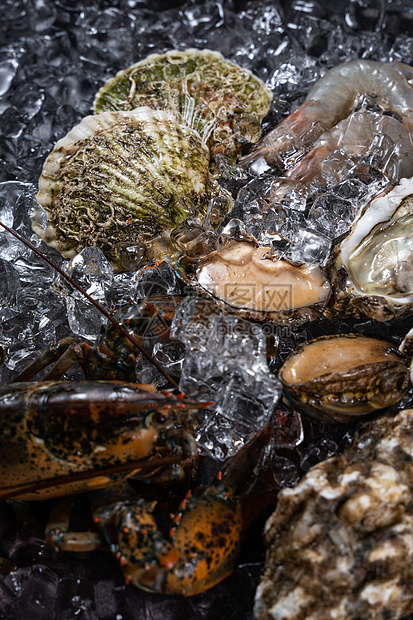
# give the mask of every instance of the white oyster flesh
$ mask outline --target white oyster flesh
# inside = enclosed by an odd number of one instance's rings
[[[340,260],[350,275],[355,293],[359,295],[372,295],[385,297],[401,304],[413,304],[413,179],[404,179],[386,195],[377,197],[357,222],[352,233],[341,243]]]
[[[247,242],[236,242],[218,252],[209,260],[200,267],[197,273],[197,279],[200,285],[213,295],[235,308],[245,308],[262,312],[283,312],[315,305],[326,301],[330,292],[330,286],[320,266],[315,264],[294,264],[284,260],[273,260],[270,255],[271,248],[266,246],[255,247]]]

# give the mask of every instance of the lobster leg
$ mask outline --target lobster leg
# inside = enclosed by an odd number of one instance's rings
[[[98,548],[102,545],[102,541],[100,537],[97,533],[89,531],[85,532],[69,532],[70,516],[74,504],[69,500],[56,503],[53,508],[47,525],[45,529],[45,538],[47,543],[56,550],[63,551],[69,551],[78,553],[89,552]]]
[[[75,341],[65,350],[54,365],[46,375],[45,374],[44,380],[56,381],[62,377],[66,371],[67,371],[77,362],[83,363],[84,359],[84,344]]]
[[[49,347],[17,376],[13,379],[13,383],[31,381],[35,376],[39,372],[52,363],[60,359],[73,345],[76,341],[76,338],[70,336],[63,339],[56,344]],[[57,377],[59,378],[74,362],[73,362]]]

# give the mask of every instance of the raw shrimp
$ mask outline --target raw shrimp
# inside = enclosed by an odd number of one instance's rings
[[[408,80],[413,77],[413,68],[402,63],[391,64],[361,59],[357,59],[333,68],[317,81],[308,94],[303,104],[260,140],[249,154],[243,157],[240,162],[243,167],[263,156],[269,164],[276,165],[282,168],[292,168],[302,156],[311,149],[322,133],[348,116],[361,105],[364,98],[369,97],[372,104],[379,106],[382,111],[396,115],[409,131],[413,131],[413,87]]]
[[[346,165],[352,161],[355,165],[360,158],[377,158],[381,160],[376,162],[392,184],[398,183],[401,178],[410,178],[413,174],[413,153],[412,136],[407,128],[395,118],[371,112],[355,112],[328,131],[323,133],[313,147],[284,177],[287,181],[283,183],[283,178],[279,179],[275,194],[271,196],[272,201],[278,201],[284,198],[284,186],[291,189],[292,183],[307,187],[313,182],[320,186],[325,185],[327,178],[336,183],[342,181],[342,175],[348,171]],[[338,160],[334,167],[334,162],[328,161],[331,155]]]
[[[352,166],[361,161],[367,163],[370,159],[372,164],[380,168],[391,184],[396,184],[403,178],[413,177],[413,151],[412,136],[407,128],[394,117],[365,111],[359,111],[353,113],[331,129],[323,133],[310,151],[301,158],[292,169],[286,172],[284,176],[276,177],[263,197],[269,206],[291,199],[292,193],[296,196],[300,195],[305,202],[311,184],[321,187],[329,183],[339,183]]]

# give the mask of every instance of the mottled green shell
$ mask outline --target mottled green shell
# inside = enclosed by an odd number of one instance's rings
[[[95,100],[95,112],[99,113],[108,110],[129,110],[139,106],[145,105],[155,109],[172,111],[182,122],[196,130],[208,145],[213,156],[220,153],[234,160],[240,152],[242,141],[256,142],[261,135],[261,120],[267,114],[272,97],[271,91],[247,69],[242,68],[227,60],[219,53],[207,50],[189,49],[185,51],[170,51],[163,54],[152,54],[142,61],[120,72],[100,89]]]
[[[179,123],[171,114],[142,107],[129,112],[109,112],[87,117],[64,138],[58,142],[46,161],[39,182],[38,202],[46,210],[48,221],[45,231],[41,225],[41,212],[34,213],[33,228],[45,242],[57,248],[64,256],[71,258],[86,246],[98,245],[119,272],[127,267],[127,248],[134,247],[143,248],[158,235],[175,227],[191,213],[205,214],[210,199],[222,191],[209,171],[209,150],[195,131]],[[150,261],[165,257],[150,255]],[[232,204],[228,194],[228,210]]]

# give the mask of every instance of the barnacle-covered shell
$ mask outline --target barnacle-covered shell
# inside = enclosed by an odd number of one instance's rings
[[[219,187],[209,171],[209,152],[197,133],[188,127],[181,125],[170,113],[143,107],[127,112],[107,112],[85,118],[62,139],[47,158],[39,182],[38,202],[46,210],[48,221],[45,231],[41,224],[41,212],[34,213],[33,228],[45,242],[56,248],[66,257],[72,258],[85,246],[98,245],[118,271],[128,267],[128,248],[145,245],[151,261],[163,257],[161,244],[152,241],[163,231],[167,231],[181,222],[191,213],[205,213],[212,195],[223,195],[229,209],[232,203],[230,195]]]
[[[277,508],[266,524],[265,535],[268,547],[265,570],[256,593],[254,613],[257,620],[385,620],[402,618],[413,612],[413,410],[404,410],[396,416],[387,415],[368,423],[349,448],[340,456],[331,458],[313,467],[294,488],[284,489],[279,493]]]
[[[224,58],[220,53],[208,50],[189,49],[184,51],[171,50],[163,54],[152,54],[145,59],[120,72],[103,86],[96,96],[95,105],[96,114],[108,110],[129,110],[142,105],[161,110],[169,110],[175,113],[181,122],[195,129],[209,146],[212,154],[222,153],[234,159],[241,148],[241,142],[237,140],[236,135],[241,136],[241,140],[255,142],[261,135],[261,119],[267,114],[272,96],[271,92],[263,83],[248,70],[240,67]]]
[[[410,384],[407,358],[392,344],[384,340],[362,335],[347,334],[319,337],[300,345],[285,361],[279,372],[279,378],[292,402],[309,415],[325,423],[346,423],[389,406],[400,400],[407,390]]]
[[[333,314],[360,318],[367,317],[382,321],[400,317],[410,312],[413,308],[413,179],[401,179],[401,183],[384,196],[376,197],[355,224],[352,231],[339,246],[332,271],[332,281],[334,288],[331,310]]]
[[[179,270],[186,280],[204,294],[210,295],[226,312],[235,313],[242,317],[256,320],[276,322],[282,324],[297,324],[317,318],[330,294],[330,285],[322,269],[317,264],[296,264],[283,259],[274,258],[271,246],[259,246],[255,241],[233,240],[224,247],[208,254],[198,261],[187,266],[186,270],[180,265]]]

